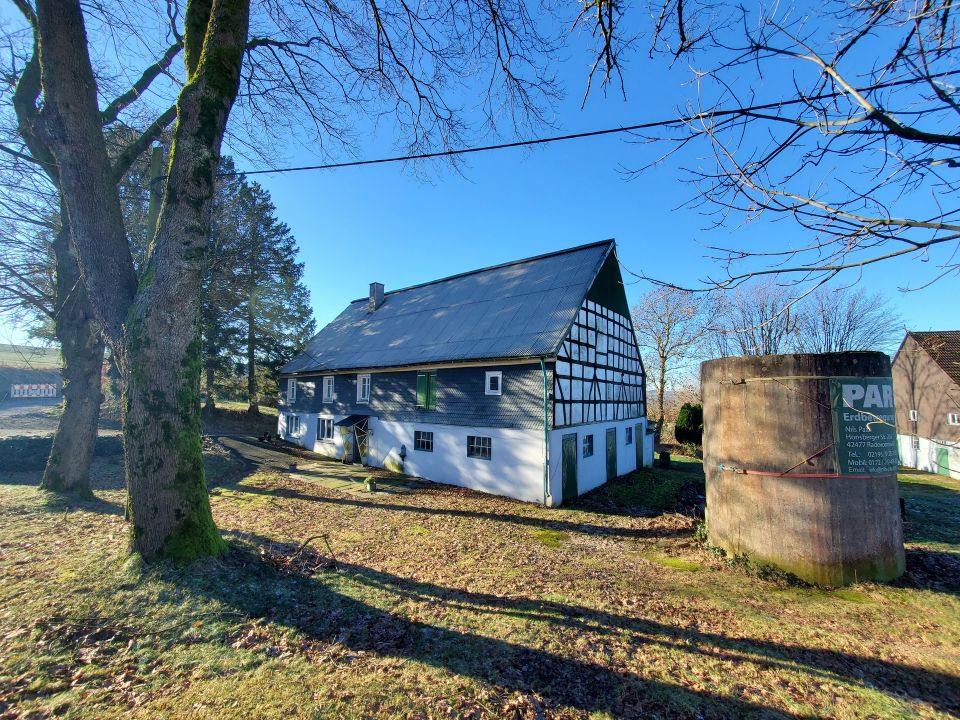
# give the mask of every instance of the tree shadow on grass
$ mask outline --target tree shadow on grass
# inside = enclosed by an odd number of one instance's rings
[[[314,495],[287,488],[270,489],[239,484],[231,486],[230,490],[260,495],[296,499],[338,506],[344,506],[430,515],[486,520],[508,523],[543,529],[550,529],[599,536],[635,539],[655,537],[662,538],[690,535],[691,530],[684,528],[625,528],[583,523],[555,518],[543,518],[504,513],[423,506],[376,502],[371,500],[328,496]]]
[[[536,694],[547,710],[567,705],[587,712],[606,711],[618,717],[638,717],[665,710],[673,717],[808,717],[770,709],[749,701],[707,692],[692,691],[677,684],[641,677],[613,665],[604,665],[569,655],[416,620],[376,607],[332,588],[339,581],[333,576],[278,575],[276,569],[245,547],[234,545],[230,556],[215,572],[208,568],[190,578],[191,589],[253,617],[266,617],[272,622],[295,629],[311,641],[338,643],[352,651],[413,661],[487,684],[493,695],[517,692]],[[455,604],[454,592],[424,583],[409,584],[393,576],[348,565],[340,570],[350,580],[357,581],[398,600],[429,597],[434,602]],[[508,614],[535,622],[544,617],[557,621],[561,606],[496,598],[468,593],[467,601],[480,612]],[[264,593],[251,592],[253,587],[263,587]]]
[[[631,656],[654,646],[671,652],[704,656],[707,665],[747,663],[766,668],[808,674],[812,688],[825,681],[846,682],[877,689],[897,699],[912,698],[947,713],[960,711],[960,680],[956,676],[835,650],[782,645],[774,642],[721,635],[569,604],[459,590],[408,579],[358,565],[339,564],[337,573],[310,577],[297,573],[280,573],[246,544],[232,543],[231,555],[215,574],[206,572],[191,582],[195,589],[255,617],[265,616],[317,640],[341,642],[352,650],[414,660],[506,690],[536,693],[548,706],[571,706],[587,712],[606,711],[620,717],[662,712],[680,717],[802,717],[739,698],[708,691],[694,691],[680,684],[640,677],[624,668],[575,657],[573,648],[566,654],[412,620],[340,593],[331,588],[343,578],[366,587],[387,606],[412,601],[455,611],[478,620],[504,618],[565,629],[558,637],[593,636],[601,644],[608,638],[619,652],[627,642]],[[264,593],[249,591],[258,585]]]

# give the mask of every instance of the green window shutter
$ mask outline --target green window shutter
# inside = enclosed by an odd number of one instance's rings
[[[417,399],[416,403],[418,407],[424,408],[427,407],[428,385],[428,377],[426,373],[417,373]]]
[[[428,375],[428,394],[427,399],[428,403],[427,407],[432,410],[436,408],[436,394],[437,374],[433,372]]]

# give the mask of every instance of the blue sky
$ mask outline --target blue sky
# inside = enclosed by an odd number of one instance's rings
[[[440,160],[418,166],[418,172],[399,164],[257,177],[271,192],[281,218],[291,226],[299,242],[318,326],[330,321],[348,301],[366,295],[368,282],[380,281],[390,290],[475,268],[611,237],[616,238],[622,264],[632,271],[689,286],[721,271],[715,262],[705,259],[707,244],[763,246],[768,240],[802,242],[809,237],[789,222],[760,220],[746,226],[715,229],[700,209],[683,206],[697,195],[679,163],[698,163],[705,146],[626,180],[622,167],[641,167],[663,151],[664,146],[639,145],[622,136],[607,136],[522,149],[471,155],[459,174]],[[676,116],[689,93],[687,68],[671,70],[659,62],[638,58],[625,69],[627,95],[593,93],[582,111],[579,105],[587,72],[582,63],[571,59],[560,70],[567,87],[567,98],[557,109],[556,129],[543,129],[544,135],[619,126]],[[933,264],[910,259],[872,267],[846,278],[887,294],[909,330],[956,328],[956,278],[948,278],[923,291],[903,293],[897,287],[921,285],[933,276]],[[363,158],[390,155],[396,150],[385,132],[358,149]],[[309,151],[290,152],[283,162],[293,165],[317,161]],[[649,285],[628,281],[627,294],[631,304]],[[480,136],[477,145],[496,139]]]
[[[666,147],[634,144],[622,136],[607,136],[516,150],[505,150],[469,156],[458,172],[441,160],[413,166],[398,164],[255,177],[271,192],[279,216],[296,235],[318,326],[327,323],[351,300],[365,295],[370,281],[381,281],[389,290],[480,267],[608,238],[617,238],[620,260],[627,269],[681,285],[693,285],[721,269],[705,257],[707,244],[764,247],[769,241],[803,243],[810,238],[789,222],[757,221],[745,227],[711,228],[712,220],[684,204],[697,196],[680,165],[696,166],[708,152],[702,144],[628,181],[621,169],[645,165]],[[693,96],[690,68],[682,63],[670,68],[662,59],[648,60],[644,50],[633,55],[624,69],[626,98],[613,89],[604,94],[596,85],[584,108],[580,107],[590,59],[582,48],[572,47],[556,68],[567,95],[554,109],[554,125],[536,131],[540,136],[582,131],[676,117]],[[859,283],[887,294],[909,330],[957,328],[955,276],[919,292],[903,293],[897,287],[922,285],[934,275],[934,264],[907,259],[865,269]],[[369,123],[357,122],[359,140],[352,149],[355,157],[370,158],[396,154],[399,146],[389,122]],[[276,166],[311,164],[321,160],[318,152],[280,137],[261,139],[274,150]],[[476,132],[471,140],[476,144],[515,139],[511,134],[492,135]],[[648,286],[635,282],[626,288],[631,305]],[[0,335],[0,342],[23,337],[8,327]],[[351,160],[345,151],[323,160]],[[763,86],[757,86],[758,100],[766,100]],[[649,21],[638,14],[633,22]]]

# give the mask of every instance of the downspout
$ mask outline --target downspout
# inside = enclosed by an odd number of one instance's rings
[[[552,498],[550,491],[549,478],[549,438],[548,385],[547,376],[544,358],[540,357],[540,361],[543,383],[543,417],[544,439],[544,505],[548,506],[548,499]]]

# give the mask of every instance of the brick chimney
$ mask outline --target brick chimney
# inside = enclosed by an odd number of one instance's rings
[[[370,284],[369,289],[369,296],[367,309],[368,313],[372,313],[383,303],[384,297],[384,285],[380,283],[375,282]]]

